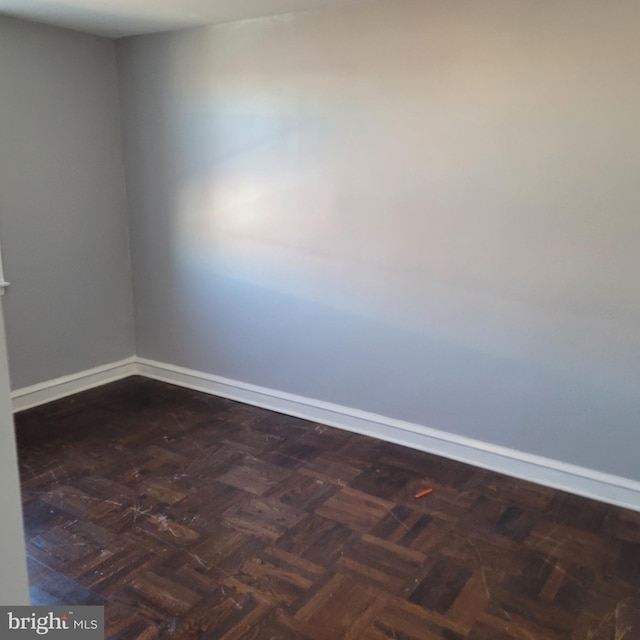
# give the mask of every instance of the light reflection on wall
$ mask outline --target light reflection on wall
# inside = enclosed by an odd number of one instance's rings
[[[517,53],[538,72],[520,84],[503,56],[504,41],[475,61],[474,75],[464,75],[460,60],[455,60],[453,80],[434,82],[410,69],[383,66],[377,77],[370,68],[350,83],[342,70],[322,70],[315,76],[290,68],[260,75],[257,60],[243,49],[226,59],[227,68],[216,77],[209,64],[226,46],[204,32],[205,46],[198,59],[189,58],[179,110],[177,133],[184,172],[175,223],[181,258],[257,284],[459,342],[494,355],[524,357],[552,369],[570,367],[571,375],[585,375],[585,357],[604,366],[601,383],[621,388],[615,375],[631,336],[628,326],[611,336],[609,314],[594,307],[589,316],[579,312],[598,268],[591,256],[607,250],[599,230],[589,229],[589,219],[600,215],[602,196],[576,192],[571,167],[559,166],[567,152],[566,128],[581,93],[557,101],[559,111],[532,120],[532,109],[540,110],[539,93],[562,98],[557,86],[565,78],[548,74],[552,61],[533,60],[525,48]],[[590,335],[607,332],[605,350],[566,340],[566,334]],[[612,174],[600,157],[582,167],[601,182]],[[613,353],[611,369],[601,359]],[[559,208],[569,201],[580,211]],[[395,87],[393,94],[383,91],[387,82]],[[553,222],[539,212],[553,210]],[[564,172],[565,181],[557,180],[556,168]],[[557,349],[566,351],[560,365]]]

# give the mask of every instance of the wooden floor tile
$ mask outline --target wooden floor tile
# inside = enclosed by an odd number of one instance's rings
[[[107,638],[114,640],[241,640],[637,640],[640,636],[640,515],[385,442],[136,376],[16,414],[16,423],[32,603],[54,605],[105,604]],[[429,486],[434,492],[420,500],[413,495]]]

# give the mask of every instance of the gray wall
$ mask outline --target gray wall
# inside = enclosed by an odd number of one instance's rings
[[[2,300],[0,296],[0,513],[2,517],[0,521],[0,605],[29,605],[29,592],[28,588],[18,469],[9,387],[8,371],[5,342],[4,322],[2,316]]]
[[[640,191],[638,187],[640,94],[637,2],[465,0],[458,2],[392,2],[251,21],[119,41],[118,48],[137,321],[137,351],[140,356],[369,411],[639,480],[640,350]]]
[[[0,83],[3,88],[0,100],[0,229],[6,277],[12,284],[4,298],[12,387],[19,388],[128,357],[134,353],[133,311],[125,195],[114,44],[110,40],[0,17]]]

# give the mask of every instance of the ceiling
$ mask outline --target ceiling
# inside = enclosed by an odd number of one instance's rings
[[[0,14],[41,22],[114,38],[174,29],[208,23],[224,22],[311,9],[323,6],[359,2],[364,0],[0,0]]]

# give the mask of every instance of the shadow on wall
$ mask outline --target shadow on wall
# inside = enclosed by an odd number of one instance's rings
[[[185,313],[184,318],[199,349],[188,366],[205,372],[216,362],[214,373],[234,379],[377,413],[521,450],[632,478],[637,475],[637,452],[632,447],[609,456],[611,440],[627,438],[634,414],[640,416],[640,400],[514,358],[500,357],[371,316],[365,316],[223,274],[210,265],[188,260],[183,263]],[[190,306],[197,300],[197,312]]]

